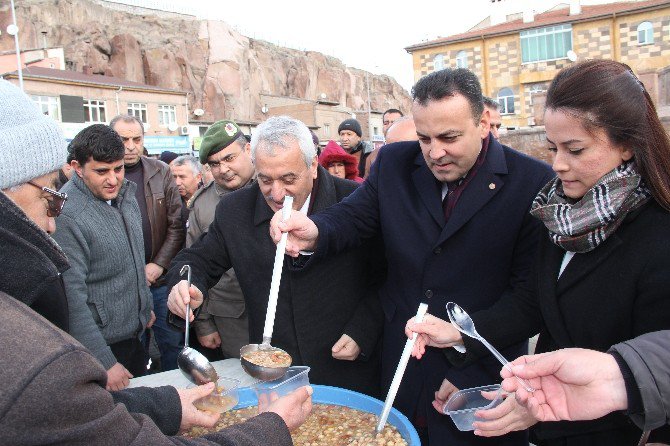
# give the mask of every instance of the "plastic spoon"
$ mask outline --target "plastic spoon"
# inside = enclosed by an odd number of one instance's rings
[[[487,341],[476,331],[474,323],[469,315],[457,304],[453,302],[449,302],[446,306],[447,311],[450,321],[455,328],[462,333],[468,336],[478,340],[483,343],[486,348],[498,359],[503,366],[513,373],[511,365],[500,352]],[[534,392],[535,389],[525,380],[516,376],[514,377],[521,383],[526,391],[530,392]]]
[[[184,347],[178,355],[177,359],[178,367],[185,377],[195,384],[200,385],[210,382],[217,383],[218,379],[217,372],[207,358],[199,352],[189,347],[190,309],[190,301],[186,309],[186,315],[185,338]],[[191,284],[191,269],[190,265],[184,265],[180,271],[180,276],[187,272],[187,282],[189,291]]]
[[[248,344],[240,349],[241,364],[244,370],[250,375],[255,378],[265,381],[273,380],[282,377],[287,371],[290,363],[284,367],[267,367],[256,364],[246,359],[245,355],[255,351],[279,352],[291,357],[283,350],[270,345],[272,336],[277,304],[279,288],[283,266],[288,233],[283,233],[277,246],[272,276],[262,342],[261,344]],[[290,217],[293,201],[293,197],[289,196],[285,196],[282,209],[282,220],[285,221]]]

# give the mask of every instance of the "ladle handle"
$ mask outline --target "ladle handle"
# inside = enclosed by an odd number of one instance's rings
[[[190,319],[190,299],[188,304],[187,302],[185,317],[185,329],[184,348],[188,348],[189,346]],[[180,276],[187,272],[187,289],[190,295],[191,279],[191,269],[190,265],[184,265],[180,271]]]
[[[395,398],[399,389],[400,384],[409,360],[417,337],[417,333],[414,333],[411,339],[407,339],[404,349],[401,355],[400,360],[392,380],[380,417],[376,426],[375,431],[377,434],[381,432],[385,425]],[[421,303],[416,314],[415,319],[415,323],[421,323],[428,309],[428,304],[424,303]]]
[[[478,338],[489,350],[499,361],[500,363],[512,373],[513,373],[512,367],[510,363],[506,359],[496,348],[487,341],[483,337],[479,336]],[[530,384],[529,382],[515,375],[515,377],[524,388],[528,392],[534,392],[535,390]]]
[[[278,297],[279,287],[281,279],[288,233],[283,233],[279,242],[277,245],[274,263],[267,309],[265,323],[263,333],[263,343],[267,342],[269,345],[272,336]],[[288,220],[290,216],[293,202],[293,197],[285,195],[282,210],[282,221]]]

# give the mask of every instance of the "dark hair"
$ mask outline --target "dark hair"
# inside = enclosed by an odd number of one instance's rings
[[[145,129],[144,131],[144,126],[141,120],[136,117],[137,116],[126,114],[121,114],[116,116],[110,121],[109,126],[113,129],[116,123],[120,121],[128,123],[138,123],[141,129],[141,133],[144,135]]]
[[[109,126],[102,124],[95,124],[81,130],[70,143],[71,153],[72,159],[77,160],[80,165],[84,166],[91,158],[95,161],[109,163],[117,161],[124,158],[125,149],[121,137],[113,130]]]
[[[413,101],[422,106],[426,105],[428,101],[438,100],[458,94],[462,95],[469,101],[473,117],[477,123],[480,119],[483,111],[483,98],[480,84],[478,79],[474,73],[467,69],[461,68],[456,69],[446,68],[427,75],[422,78],[416,83],[412,89],[412,93]]]
[[[390,108],[383,112],[382,116],[382,120],[384,118],[386,114],[393,113],[401,114],[400,115],[401,117],[405,115],[398,109],[392,108]]]
[[[547,92],[546,109],[563,111],[579,119],[586,130],[591,131],[595,128],[603,129],[611,142],[633,151],[637,167],[657,202],[666,209],[670,211],[670,141],[659,119],[651,98],[641,82],[627,65],[610,60],[588,60],[570,66],[559,72],[552,82]]]
[[[492,109],[497,110],[499,109],[500,105],[497,101],[489,97],[485,96],[483,96],[483,102],[484,106]]]

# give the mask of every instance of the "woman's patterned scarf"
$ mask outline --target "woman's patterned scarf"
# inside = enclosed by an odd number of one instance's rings
[[[577,202],[565,196],[561,180],[557,178],[549,182],[534,199],[530,213],[541,220],[549,231],[551,240],[565,250],[582,253],[591,251],[608,238],[620,225],[627,214],[645,203],[651,198],[651,194],[637,170],[635,163],[631,160],[617,167],[605,175]]]

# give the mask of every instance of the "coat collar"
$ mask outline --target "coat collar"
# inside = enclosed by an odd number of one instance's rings
[[[420,150],[414,161],[415,169],[411,175],[421,199],[436,223],[443,228],[436,245],[442,243],[464,225],[491,199],[500,191],[504,184],[502,176],[507,174],[508,170],[503,147],[495,138],[490,137],[486,158],[482,166],[463,192],[459,200],[455,211],[446,225],[441,203],[441,184],[437,182],[433,174],[428,167]]]
[[[335,184],[333,178],[326,169],[319,165],[317,168],[317,181],[320,183],[316,189],[316,195],[311,196],[312,203],[311,207],[312,213],[316,213],[336,203],[337,202],[335,190]],[[254,214],[254,225],[258,226],[272,219],[274,213],[267,203],[259,187],[257,182],[253,185],[257,190]]]

